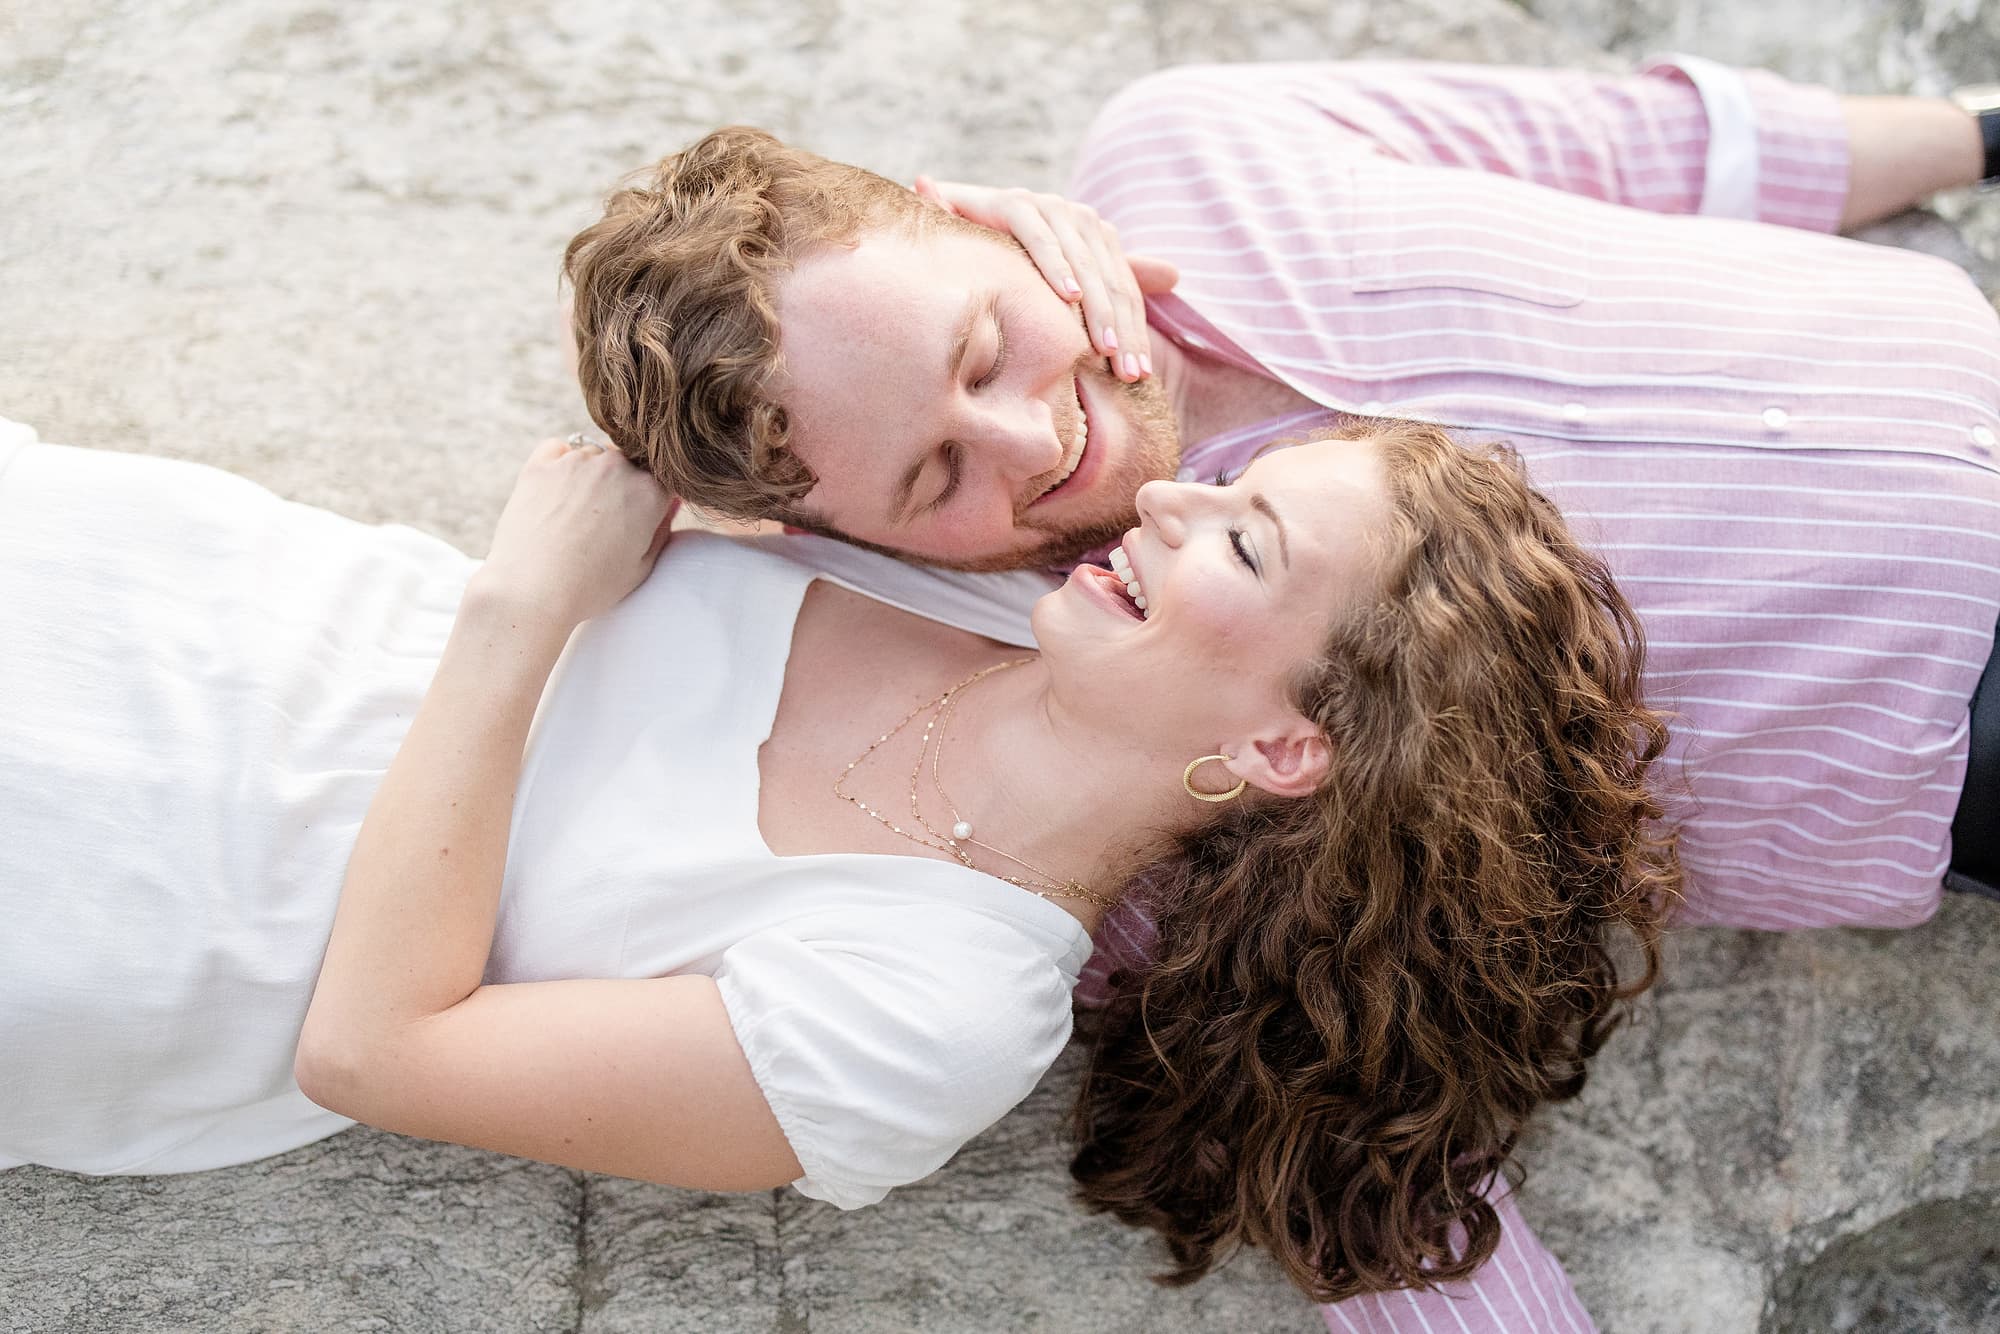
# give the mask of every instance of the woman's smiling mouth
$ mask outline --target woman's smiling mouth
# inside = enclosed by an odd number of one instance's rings
[[[1107,611],[1135,620],[1145,620],[1145,613],[1138,608],[1122,577],[1114,571],[1090,564],[1080,564],[1072,571],[1072,581],[1082,584],[1085,592],[1092,600],[1101,602]]]
[[[1108,555],[1112,571],[1122,583],[1124,591],[1143,618],[1148,612],[1149,602],[1144,589],[1124,549],[1122,546],[1113,548]]]

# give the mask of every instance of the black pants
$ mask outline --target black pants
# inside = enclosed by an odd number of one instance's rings
[[[1971,746],[1966,778],[1952,827],[1953,857],[1944,880],[1945,888],[2000,899],[2000,642],[1982,673],[1971,707]]]

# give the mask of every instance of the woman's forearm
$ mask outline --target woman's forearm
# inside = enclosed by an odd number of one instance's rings
[[[523,749],[537,703],[569,633],[569,625],[488,588],[474,576],[432,684],[365,817],[350,861],[322,969],[308,1013],[302,1047],[323,1040],[338,1049],[365,1043],[455,1005],[479,987],[491,946]]]
[[[1898,214],[1938,191],[1974,185],[1980,178],[1983,156],[1981,136],[1975,118],[1947,99],[1891,96],[1850,96],[1840,99],[1849,134],[1849,184],[1840,230],[1849,230]]]
[[[547,679],[574,627],[607,611],[645,580],[664,540],[671,501],[649,474],[601,447],[547,439],[532,450],[502,511],[486,561],[470,581],[438,670],[360,828],[296,1056],[300,1083],[360,1106],[382,1105],[355,1086],[394,1073],[423,1036],[479,991],[491,946],[525,741]]]

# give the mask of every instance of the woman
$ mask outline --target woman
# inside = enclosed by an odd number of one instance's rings
[[[1679,896],[1679,861],[1643,783],[1644,764],[1611,759],[1613,738],[1641,728],[1649,758],[1665,743],[1663,723],[1641,707],[1638,623],[1602,568],[1578,556],[1553,505],[1497,468],[1460,485],[1461,453],[1436,428],[1358,422],[1321,439],[1410,438],[1408,493],[1428,497],[1420,517],[1399,511],[1375,599],[1335,627],[1311,683],[1298,689],[1319,731],[1350,755],[1309,798],[1255,804],[1188,834],[1148,886],[1155,927],[1150,960],[1110,996],[1076,1114],[1081,1147],[1073,1165],[1086,1203],[1161,1232],[1174,1258],[1170,1281],[1194,1282],[1244,1244],[1267,1249],[1303,1291],[1322,1303],[1461,1279],[1479,1269],[1500,1239],[1498,1178],[1530,1111],[1581,1091],[1587,1061],[1610,1031],[1612,1000],[1649,985],[1657,970],[1657,914]],[[1621,989],[1613,937],[1637,944],[1640,979]]]
[[[689,1187],[745,1190],[784,1184],[851,1208],[931,1171],[1028,1091],[1069,1035],[1068,995],[1095,924],[1136,870],[1188,853],[1179,888],[1249,932],[1171,950],[1137,1020],[1163,1031],[1227,1002],[1263,1015],[1220,1031],[1253,1084],[1231,1095],[1239,1127],[1193,1168],[1198,1198],[1276,1185],[1267,1213],[1223,1231],[1264,1242],[1259,1217],[1318,1220],[1319,1170],[1263,1179],[1271,1135],[1318,1155],[1331,1125],[1364,1137],[1371,1183],[1307,1250],[1326,1283],[1445,1255],[1461,1223],[1475,1263],[1490,1211],[1475,1195],[1535,1100],[1571,1091],[1621,989],[1605,947],[1630,933],[1651,976],[1654,902],[1675,880],[1642,780],[1663,729],[1636,701],[1637,631],[1616,591],[1504,456],[1472,456],[1429,427],[1373,423],[1345,438],[1267,455],[1230,488],[1151,483],[1112,574],[1084,566],[1021,620],[968,595],[969,583],[814,540],[677,536],[649,580],[669,507],[646,475],[595,447],[549,442],[526,465],[482,565],[408,530],[364,528],[191,465],[35,444],[19,427],[0,453],[0,773],[9,828],[0,861],[10,931],[0,945],[0,1056],[18,1093],[0,1111],[0,1159],[94,1172],[191,1171],[279,1152],[361,1120],[389,1129]]]

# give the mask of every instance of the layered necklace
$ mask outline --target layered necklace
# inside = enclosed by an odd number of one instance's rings
[[[941,783],[941,757],[948,725],[959,694],[989,675],[1033,661],[1025,657],[985,667],[913,710],[887,732],[881,735],[842,770],[833,783],[833,792],[897,834],[918,844],[950,855],[968,869],[978,870],[966,848],[978,847],[1021,868],[1033,877],[984,872],[1046,899],[1068,898],[1084,901],[1106,910],[1115,906],[1116,900],[1095,892],[1075,879],[1058,877],[976,837],[973,825],[964,819]],[[910,816],[923,832],[906,829],[846,790],[846,777],[926,711],[930,714],[923,730],[917,759],[909,775]],[[952,815],[953,823],[948,832],[938,830],[921,814],[918,791],[926,757],[930,759],[933,784]]]

